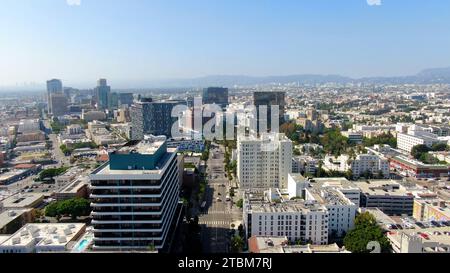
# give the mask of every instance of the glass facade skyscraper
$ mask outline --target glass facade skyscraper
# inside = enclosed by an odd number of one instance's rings
[[[171,100],[165,101],[156,101],[146,98],[132,105],[131,109],[132,133],[131,139],[136,140],[140,140],[144,138],[144,135],[152,134],[153,135],[163,135],[171,138],[172,125],[179,119],[176,117],[172,117],[172,111],[175,106],[182,104],[186,104],[186,101]]]
[[[105,79],[99,79],[97,85],[97,86],[94,90],[95,99],[97,104],[97,108],[102,110],[107,109],[109,108],[111,87],[107,85],[107,80]]]

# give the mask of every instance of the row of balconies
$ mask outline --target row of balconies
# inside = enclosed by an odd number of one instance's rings
[[[123,189],[117,189],[113,188],[115,189],[92,189],[91,192],[92,195],[105,196],[111,195],[115,196],[120,195],[134,195],[132,196],[139,195],[147,195],[145,196],[159,195],[163,192],[162,191],[161,189],[129,189],[131,188]]]

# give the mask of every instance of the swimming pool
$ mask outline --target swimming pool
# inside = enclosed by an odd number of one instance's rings
[[[84,238],[74,247],[73,252],[81,253],[82,252],[87,248],[92,240],[92,238]]]

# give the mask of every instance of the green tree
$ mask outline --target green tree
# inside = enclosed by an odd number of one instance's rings
[[[90,213],[90,203],[88,200],[81,198],[77,198],[68,200],[67,201],[69,205],[69,213],[74,220],[78,217],[83,216],[88,216]]]
[[[70,168],[66,167],[62,167],[60,168],[53,168],[44,170],[40,172],[39,176],[39,180],[41,180],[41,181],[48,178],[52,178],[56,176],[60,175],[67,171]]]
[[[449,146],[445,143],[437,143],[433,144],[431,149],[433,150],[431,151],[436,151],[436,152],[440,151],[444,151],[448,150]]]
[[[70,199],[61,201],[53,202],[46,206],[45,211],[45,215],[49,217],[59,217],[65,215],[70,215],[74,220],[81,216],[88,216],[91,210],[90,207],[90,203],[88,200],[81,198]]]
[[[239,199],[236,203],[236,206],[242,209],[243,207],[243,199]]]
[[[422,156],[422,155],[431,151],[431,150],[428,146],[424,145],[417,145],[412,148],[411,154],[414,158],[419,160]]]
[[[232,251],[237,253],[242,252],[244,245],[244,241],[242,237],[238,235],[233,236],[233,237],[231,241],[231,245]]]
[[[379,144],[379,145],[386,144],[390,145],[392,148],[396,148],[397,146],[397,139],[390,133],[384,133],[386,134],[382,134],[376,137],[370,138],[364,138],[363,141],[364,146],[369,147]]]
[[[50,217],[56,217],[58,214],[58,203],[56,202],[52,202],[54,203],[51,203],[45,207],[45,216]]]
[[[372,250],[367,249],[368,243],[374,241],[380,244],[382,252],[390,252],[391,247],[387,238],[382,229],[378,225],[375,217],[368,212],[366,212],[357,216],[355,220],[355,228],[346,235],[344,239],[344,244],[347,250],[356,253],[368,253]]]
[[[320,140],[321,144],[324,148],[325,152],[332,154],[336,156],[340,156],[341,154],[346,152],[346,151],[350,145],[348,138],[342,135],[340,130],[338,129],[334,129],[326,132],[322,138]]]

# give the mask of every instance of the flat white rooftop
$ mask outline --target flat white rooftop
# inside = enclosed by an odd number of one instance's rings
[[[32,246],[37,247],[41,246],[49,248],[64,247],[75,238],[79,236],[81,231],[85,229],[85,224],[81,223],[56,223],[36,224],[28,224],[24,226],[2,243],[0,244],[0,248],[17,247],[27,247]]]
[[[35,206],[38,203],[44,198],[44,195],[40,193],[20,193],[22,194],[17,194],[0,201],[3,203],[3,207],[6,208],[27,208]]]
[[[412,229],[396,231],[392,231],[388,234],[388,238],[395,241],[400,242],[402,234],[406,234],[410,236],[416,236],[421,238],[424,245],[425,246],[434,244],[438,244],[442,247],[450,247],[450,229],[447,227],[433,227],[435,228]]]
[[[11,222],[20,217],[25,213],[27,213],[31,211],[33,209],[18,209],[16,210],[9,210],[5,211],[2,213],[0,213],[0,229],[7,225]]]

